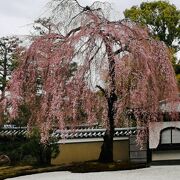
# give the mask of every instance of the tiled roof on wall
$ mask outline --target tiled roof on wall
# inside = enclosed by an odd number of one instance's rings
[[[106,129],[98,128],[80,128],[82,129],[69,130],[71,129],[65,130],[54,130],[54,132],[52,134],[53,137],[56,137],[60,139],[64,138],[67,139],[85,138],[96,138],[103,137],[105,134]],[[27,132],[27,128],[24,128],[14,127],[12,128],[1,128],[0,131],[0,137],[15,136],[26,136]],[[115,128],[114,138],[115,137],[122,137],[131,135],[135,135],[137,131],[137,128],[133,127],[131,128]]]
[[[14,127],[12,128],[0,128],[0,137],[2,137],[7,136],[5,137],[12,136],[25,136],[27,133],[27,128],[24,128]]]
[[[76,130],[67,130],[63,131],[59,130],[54,131],[53,136],[60,138],[70,139],[81,138],[96,138],[103,137],[105,134],[106,129],[84,129],[80,130],[78,129]],[[131,135],[135,135],[137,131],[137,128],[116,128],[115,130],[114,137],[122,137]]]

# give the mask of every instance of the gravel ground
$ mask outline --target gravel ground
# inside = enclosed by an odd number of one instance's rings
[[[38,174],[32,175],[24,176],[8,179],[6,180],[180,180],[180,165],[178,166],[153,166],[149,168],[140,169],[136,170],[116,171],[108,172],[85,173],[74,173],[62,171],[63,172],[55,172]]]

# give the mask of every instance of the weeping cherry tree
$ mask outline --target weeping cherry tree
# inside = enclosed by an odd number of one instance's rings
[[[57,22],[59,17],[55,12],[63,13],[68,9],[70,19],[66,19],[66,29],[61,20],[57,24],[63,28],[62,34],[56,32],[40,36],[34,40],[24,56],[19,66],[14,72],[8,87],[10,94],[7,99],[2,100],[3,107],[10,106],[10,114],[11,118],[15,118],[18,113],[18,107],[25,102],[29,105],[32,116],[29,121],[29,128],[35,123],[40,129],[42,142],[47,144],[49,137],[49,132],[55,123],[60,129],[64,129],[67,123],[76,124],[80,121],[78,113],[81,106],[86,115],[86,119],[87,123],[91,123],[96,122],[97,116],[97,112],[102,108],[101,118],[107,130],[104,137],[104,142],[99,159],[102,162],[113,162],[113,142],[114,130],[116,123],[120,122],[129,110],[135,118],[138,127],[144,127],[144,130],[138,132],[137,141],[141,142],[143,137],[147,135],[146,127],[148,127],[149,122],[161,120],[161,116],[159,116],[159,101],[166,99],[175,99],[177,94],[177,89],[174,71],[171,65],[171,56],[166,45],[162,42],[152,39],[149,35],[148,29],[140,27],[139,25],[127,20],[111,21],[104,15],[102,8],[108,4],[98,2],[89,7],[83,7],[76,1],[59,0],[55,1],[56,5],[54,10],[54,17]],[[77,67],[73,72],[71,69],[73,63],[77,63]],[[98,97],[96,91],[101,92],[102,96]]]

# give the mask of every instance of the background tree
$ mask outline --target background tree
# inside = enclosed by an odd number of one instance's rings
[[[34,23],[33,27],[35,31],[35,34],[39,35],[43,35],[48,34],[57,33],[59,32],[58,27],[59,26],[54,23],[53,22],[51,17],[42,17],[44,18],[40,18],[34,21]]]
[[[121,121],[121,117],[126,113],[128,109],[132,110],[138,127],[147,127],[149,122],[160,120],[158,116],[159,110],[159,101],[168,98],[172,99],[176,98],[177,93],[177,89],[174,72],[170,62],[170,54],[164,43],[153,39],[149,35],[147,29],[141,27],[130,21],[124,20],[113,22],[108,20],[104,15],[102,10],[105,4],[95,3],[90,7],[83,7],[75,0],[60,0],[56,5],[56,11],[71,19],[66,19],[69,31],[62,34],[47,34],[36,39],[29,48],[26,55],[22,60],[18,68],[14,72],[9,86],[10,96],[8,102],[11,106],[10,116],[14,119],[18,114],[18,107],[24,102],[28,104],[30,108],[32,116],[29,121],[29,128],[32,124],[36,124],[39,128],[41,136],[41,142],[47,144],[50,132],[54,123],[58,124],[60,129],[64,129],[67,122],[75,125],[78,121],[79,106],[81,110],[87,114],[87,123],[92,123],[96,121],[96,112],[103,108],[102,118],[107,129],[104,138],[104,142],[99,159],[102,162],[113,162],[113,142],[114,130],[116,122]],[[70,68],[73,62],[77,62],[77,68],[73,72],[73,76],[69,76]],[[138,132],[138,141],[141,142],[146,133],[146,129]],[[98,98],[96,91],[101,91],[102,97]],[[7,99],[0,102],[5,106]],[[37,90],[41,89],[40,93],[37,97]],[[40,88],[38,79],[41,79]],[[56,18],[61,17],[54,14]],[[73,16],[71,12],[76,12]]]
[[[153,2],[142,2],[140,6],[134,6],[129,9],[126,9],[124,12],[125,18],[128,18],[132,20],[148,26],[150,30],[152,35],[160,40],[165,42],[168,47],[173,48],[174,48],[176,53],[180,48],[180,38],[180,12],[176,7],[176,6],[166,1],[155,1]],[[179,45],[175,45],[175,40],[178,44]]]
[[[22,54],[19,52],[22,52],[19,47],[20,42],[19,38],[15,37],[3,37],[1,38],[0,39],[0,99],[2,99],[4,98],[7,85],[7,83],[11,76],[11,74],[15,67],[17,66],[19,57]],[[1,107],[0,108],[0,118],[3,122],[6,121],[6,117]]]
[[[1,95],[3,98],[5,91],[5,87],[6,89],[7,82],[10,77],[13,70],[17,65],[18,62],[17,57],[17,49],[20,43],[20,42],[19,38],[15,37],[3,37],[1,38],[0,39],[0,87]]]
[[[167,46],[171,49],[172,56],[172,61],[174,68],[175,71],[177,75],[176,77],[179,83],[179,88],[180,86],[180,82],[179,78],[180,74],[180,64],[179,60],[175,55],[180,49],[180,11],[175,5],[171,4],[167,1],[163,1],[159,0],[161,1],[147,2],[143,2],[138,6],[133,6],[129,9],[125,9],[124,14],[125,18],[128,18],[143,25],[147,25],[153,37],[165,42]]]

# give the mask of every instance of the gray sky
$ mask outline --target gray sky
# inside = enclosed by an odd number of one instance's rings
[[[50,1],[48,0],[0,0],[0,37],[3,36],[16,34],[18,35],[22,35],[29,34],[29,32],[32,26],[33,21],[43,14],[46,8],[46,3]],[[137,5],[146,0],[107,0],[105,1],[113,3],[116,9],[117,12],[118,10],[123,18],[123,12],[126,8],[130,8],[133,5]],[[78,1],[84,5],[89,5],[96,0],[80,0]],[[170,0],[168,1],[174,4],[180,9],[180,0]],[[106,0],[101,0],[104,1]]]

